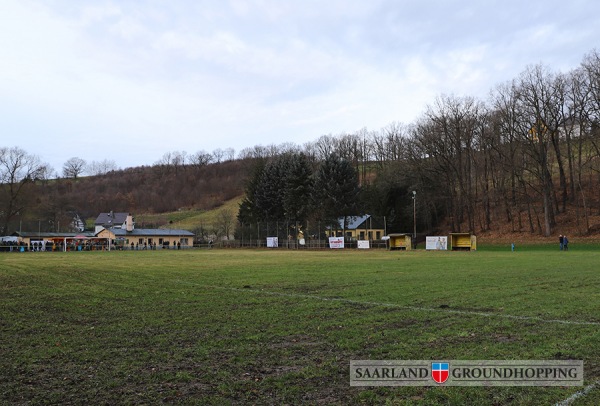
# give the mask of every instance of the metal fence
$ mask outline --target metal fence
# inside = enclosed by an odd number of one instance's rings
[[[358,247],[357,240],[368,240],[371,248],[387,249],[387,242],[381,239],[385,234],[385,219],[372,217],[360,227],[343,229],[337,221],[323,222],[317,221],[293,222],[283,221],[250,223],[237,225],[234,239],[220,239],[216,241],[197,241],[195,246],[206,248],[267,248],[267,238],[277,238],[277,248],[284,249],[329,249],[329,237],[344,237],[344,247],[350,249]]]
[[[195,247],[202,248],[268,248],[279,249],[302,250],[309,250],[328,249],[330,248],[328,239],[323,239],[305,240],[303,244],[298,240],[279,240],[277,247],[268,247],[266,239],[256,240],[236,240],[224,240],[209,244],[196,244]],[[387,249],[388,247],[386,241],[380,240],[370,241],[370,248],[379,249]],[[355,240],[346,239],[344,243],[344,249],[358,249],[358,242]]]

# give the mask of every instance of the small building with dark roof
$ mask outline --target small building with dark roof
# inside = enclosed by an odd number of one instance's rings
[[[346,222],[345,233],[344,237],[356,240],[380,240],[385,234],[384,226],[380,220],[374,218],[373,216],[366,214],[367,215],[342,217],[337,219],[337,223],[332,227],[329,227],[328,234],[330,236],[342,237],[344,230],[344,219]]]
[[[108,212],[106,213],[100,213],[96,219],[94,224],[96,233],[100,232],[104,228],[116,228],[114,229],[126,228],[127,217],[131,214],[126,212]]]

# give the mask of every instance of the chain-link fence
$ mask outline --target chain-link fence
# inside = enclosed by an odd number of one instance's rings
[[[279,221],[237,224],[234,239],[204,240],[197,241],[195,245],[202,248],[216,247],[231,248],[272,248],[295,249],[323,249],[330,248],[329,237],[343,238],[345,248],[358,248],[359,241],[369,241],[369,248],[387,248],[386,242],[383,238],[386,234],[385,218],[377,218],[373,216],[362,216],[358,217],[348,217],[345,222],[343,220],[326,222],[316,221],[295,222]]]

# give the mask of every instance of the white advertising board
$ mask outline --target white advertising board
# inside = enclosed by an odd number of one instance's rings
[[[329,237],[329,245],[331,249],[343,249],[344,247],[344,238],[342,237]]]
[[[267,247],[270,248],[277,248],[278,246],[278,237],[267,237]]]
[[[426,250],[447,250],[447,241],[448,237],[446,236],[427,236],[426,239]]]
[[[358,249],[369,249],[370,247],[370,242],[367,240],[359,240],[357,241],[358,245],[357,244]]]

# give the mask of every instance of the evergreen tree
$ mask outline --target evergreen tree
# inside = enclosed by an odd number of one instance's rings
[[[347,216],[357,215],[359,192],[359,187],[357,175],[352,163],[344,159],[340,159],[337,155],[333,154],[325,159],[321,164],[317,172],[315,182],[314,195],[315,206],[318,212],[318,217],[324,220],[335,221],[340,217],[344,217],[344,230]]]
[[[283,199],[285,187],[285,178],[287,170],[287,161],[280,156],[266,165],[259,179],[257,187],[254,196],[254,203],[259,220],[270,221],[281,220],[285,218],[283,203]]]
[[[303,222],[310,215],[311,197],[313,186],[312,171],[308,159],[304,153],[289,155],[286,159],[286,170],[284,183],[283,200],[283,208],[286,219],[290,220]]]
[[[246,185],[245,196],[240,205],[237,219],[240,224],[250,223],[254,223],[258,221],[260,217],[255,204],[255,197],[266,164],[266,160],[258,159],[254,167],[251,175]]]

